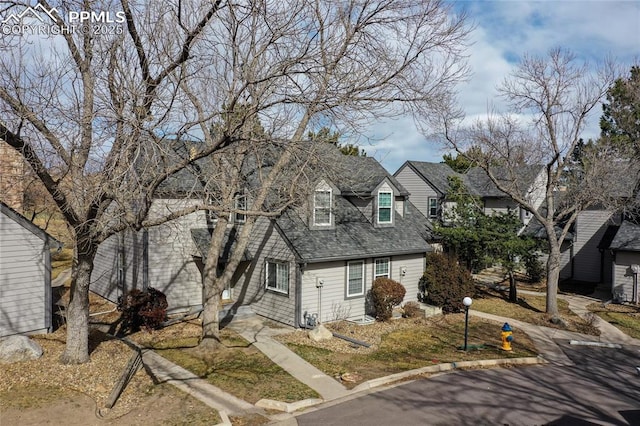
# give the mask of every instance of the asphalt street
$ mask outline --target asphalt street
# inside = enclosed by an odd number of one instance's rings
[[[636,368],[640,363],[640,347],[630,346],[619,348],[573,345],[566,341],[557,341],[575,366],[543,365],[503,369],[457,371],[411,382],[336,404],[331,404],[295,418],[299,425],[545,425],[584,425],[595,424],[618,425],[640,425],[640,375]]]

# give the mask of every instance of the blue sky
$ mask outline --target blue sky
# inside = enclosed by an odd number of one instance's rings
[[[635,61],[640,61],[640,0],[617,1],[597,0],[569,1],[565,0],[545,1],[520,1],[493,0],[489,1],[456,1],[455,8],[466,8],[471,21],[477,26],[471,36],[472,45],[469,49],[469,60],[473,73],[470,81],[459,87],[459,99],[468,118],[476,118],[484,115],[490,102],[500,107],[499,102],[495,102],[496,86],[506,77],[523,54],[545,55],[550,48],[559,47],[570,49],[581,59],[594,63],[610,55],[618,62],[630,66]],[[369,155],[378,159],[389,172],[394,173],[405,160],[432,161],[440,162],[445,151],[439,144],[429,141],[419,133],[411,117],[379,123],[373,127],[369,135],[373,140],[370,145],[363,146]],[[599,132],[598,121],[601,111],[599,107],[593,114],[583,137],[597,137]]]

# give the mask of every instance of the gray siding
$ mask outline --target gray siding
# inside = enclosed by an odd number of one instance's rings
[[[640,252],[636,252],[618,251],[615,257],[615,261],[613,265],[612,280],[612,294],[617,298],[623,301],[632,301],[633,293],[633,274],[630,266],[633,264],[640,264]]]
[[[148,286],[162,291],[167,297],[168,309],[172,311],[182,311],[202,304],[202,278],[194,259],[197,250],[191,236],[190,229],[206,227],[206,220],[204,212],[196,212],[148,230]],[[110,237],[100,245],[94,264],[91,283],[91,289],[98,294],[114,302],[124,292],[134,289],[144,289],[143,260],[143,231],[137,232],[127,231],[121,234]],[[188,206],[195,201],[185,200],[171,200],[162,199],[155,200],[150,213],[150,218],[159,217]],[[120,268],[124,277],[124,288],[118,287],[118,276]],[[118,250],[123,245],[124,262],[118,261]]]
[[[398,173],[395,177],[400,183],[410,194],[409,199],[424,216],[428,218],[428,197],[439,197],[436,191],[429,185],[408,166],[405,165]]]
[[[346,298],[347,269],[347,261],[326,262],[307,265],[302,271],[301,320],[305,312],[309,315],[317,314],[319,322],[329,322],[344,319],[354,320],[362,318],[366,313],[366,293],[370,290],[374,274],[374,258],[360,259],[365,261],[365,296],[350,298]],[[403,303],[410,301],[417,301],[418,287],[418,282],[424,271],[424,254],[416,254],[414,255],[392,256],[390,260],[390,266],[391,278],[401,283],[406,288],[406,293]],[[316,285],[320,279],[324,285],[319,289]],[[406,270],[405,275],[401,273],[402,269]]]
[[[299,271],[293,254],[271,220],[264,218],[259,218],[255,223],[251,239],[246,250],[252,256],[251,261],[243,265],[244,269],[236,274],[237,278],[232,285],[232,298],[237,304],[246,305],[251,305],[252,311],[260,315],[291,326],[298,326],[295,322],[296,294],[296,282]],[[284,294],[266,289],[266,273],[265,268],[267,260],[287,262],[289,266],[289,294]]]
[[[609,211],[593,209],[584,211],[579,214],[575,224],[574,245],[574,279],[578,281],[593,282],[600,282],[601,276],[602,259],[598,246],[607,228],[611,223],[613,213]]]
[[[50,277],[49,254],[45,247],[45,242],[11,218],[0,213],[0,337],[21,333],[38,333],[45,332],[51,325],[51,288],[48,279]]]

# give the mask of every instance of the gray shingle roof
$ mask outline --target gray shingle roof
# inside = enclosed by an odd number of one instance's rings
[[[317,262],[335,260],[341,260],[427,252],[431,250],[430,246],[423,237],[430,235],[431,226],[426,219],[412,204],[408,203],[406,216],[395,215],[395,227],[374,227],[356,207],[344,197],[337,197],[335,204],[335,228],[323,230],[310,229],[307,222],[293,210],[289,210],[275,221],[285,238],[290,244],[301,261],[308,262]]]
[[[628,220],[622,221],[622,223],[612,242],[611,243],[609,248],[613,250],[626,251],[640,251],[640,224]]]
[[[536,178],[540,172],[543,166],[535,165],[521,165],[517,170],[512,173],[506,168],[500,167],[492,168],[491,172],[499,181],[507,187],[515,189],[522,195],[525,195],[533,185]],[[483,169],[473,166],[465,176],[465,184],[469,188],[473,195],[489,198],[500,198],[508,196],[498,188]]]
[[[316,166],[318,168],[317,173],[333,183],[345,195],[370,195],[385,178],[399,191],[399,195],[407,196],[410,193],[390,174],[386,170],[379,162],[372,157],[363,157],[346,155],[342,154],[338,148],[331,144],[327,143],[320,143],[322,145],[313,147],[324,157]]]
[[[435,163],[415,161],[408,161],[407,164],[438,192],[444,196],[450,191],[449,177],[459,177],[472,194],[481,197],[501,198],[507,196],[505,193],[498,189],[483,169],[476,167],[471,168],[466,174],[457,173],[445,163]],[[517,188],[523,195],[527,192],[533,184],[540,171],[542,166],[536,165],[522,165],[516,170],[513,178],[506,168],[498,167],[492,169],[492,173],[507,186],[511,186]]]

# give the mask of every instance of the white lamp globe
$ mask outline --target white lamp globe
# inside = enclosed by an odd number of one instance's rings
[[[464,297],[463,302],[463,304],[467,307],[471,306],[472,302],[472,298],[468,297]]]

